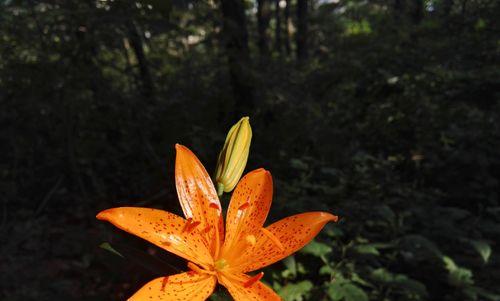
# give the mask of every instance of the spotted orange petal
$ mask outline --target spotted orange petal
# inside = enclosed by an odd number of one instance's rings
[[[221,273],[219,276],[219,283],[226,287],[229,292],[235,301],[274,301],[283,300],[273,290],[266,285],[260,281],[255,282],[249,286],[245,285],[251,280],[251,277],[241,273],[235,274]]]
[[[176,152],[175,179],[178,197],[183,211],[186,218],[198,223],[203,235],[209,243],[210,252],[214,257],[220,246],[220,242],[223,237],[224,230],[220,203],[212,181],[204,167],[195,155],[186,147],[176,143]]]
[[[159,301],[163,300],[168,301],[204,301],[211,295],[217,282],[216,278],[206,274],[183,273],[179,274],[158,278],[151,281],[144,286],[131,297],[127,301]]]
[[[324,212],[308,212],[291,216],[283,219],[269,226],[256,237],[256,242],[253,247],[245,249],[244,251],[231,266],[232,269],[244,272],[253,271],[269,265],[278,261],[292,254],[300,249],[312,240],[328,222],[338,220],[337,216]]]
[[[250,235],[258,234],[263,225],[268,214],[272,199],[273,191],[273,186],[271,174],[267,171],[263,169],[257,169],[244,176],[238,184],[232,196],[228,210],[226,220],[226,234],[224,242],[222,257],[229,261],[231,257],[237,257],[240,249],[246,247],[247,242],[245,238]]]
[[[104,210],[97,215],[98,219],[107,221],[119,228],[127,232],[142,238],[168,251],[198,264],[207,266],[212,264],[213,260],[204,237],[199,233],[198,229],[194,228],[189,229],[189,223],[183,218],[171,213],[164,211],[155,209],[134,207],[121,207]]]

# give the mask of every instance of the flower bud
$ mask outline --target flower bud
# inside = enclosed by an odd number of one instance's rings
[[[252,131],[249,121],[249,117],[243,117],[234,125],[230,129],[227,136],[222,150],[219,155],[216,169],[215,178],[219,197],[224,192],[228,192],[232,191],[238,182],[245,168],[247,162],[252,135]]]

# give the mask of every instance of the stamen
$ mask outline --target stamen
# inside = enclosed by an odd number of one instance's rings
[[[246,242],[253,247],[254,245],[255,247],[256,241],[256,237],[253,235],[247,235],[245,238]]]
[[[238,210],[243,210],[249,207],[250,204],[247,200],[246,202],[239,206]]]
[[[220,242],[220,237],[218,225],[217,227],[216,225],[215,230],[215,249],[214,256],[216,259],[219,255],[221,240]],[[215,224],[217,225],[217,223]]]
[[[247,288],[249,287],[260,280],[263,276],[264,274],[265,273],[261,272],[256,275],[252,277],[245,282],[243,284],[244,287]]]
[[[262,233],[270,239],[280,250],[280,251],[284,251],[285,249],[283,245],[281,243],[277,237],[268,230],[265,228],[261,228]]]
[[[208,233],[210,231],[211,227],[212,226],[208,225],[201,231],[204,233]]]
[[[162,241],[161,244],[165,246],[170,246],[172,243],[169,241]]]
[[[168,282],[168,276],[164,276],[166,277],[163,277],[161,288],[161,291],[164,291],[165,287]]]
[[[204,270],[199,267],[193,263],[192,262],[188,262],[187,266],[193,271],[199,274],[204,274],[216,275],[216,273],[212,271]]]

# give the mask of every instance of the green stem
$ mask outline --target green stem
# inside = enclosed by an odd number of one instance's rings
[[[222,195],[224,192],[224,185],[221,183],[217,183],[217,192],[218,196],[222,196]]]

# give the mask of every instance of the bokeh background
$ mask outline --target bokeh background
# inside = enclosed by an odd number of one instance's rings
[[[2,0],[0,4],[0,300],[124,300],[150,279],[186,268],[183,261],[95,219],[96,212],[114,206],[144,206],[180,212],[173,180],[175,142],[191,147],[212,174],[227,129],[242,116],[250,116],[254,134],[247,171],[261,166],[273,172],[275,196],[269,223],[287,215],[312,210],[326,210],[343,217],[338,224],[328,226],[314,242],[299,253],[266,269],[265,280],[288,301],[317,300],[500,300],[500,261],[499,256],[500,218],[500,127],[499,0],[166,0],[110,1],[67,0],[41,1]],[[219,290],[212,300],[228,300],[227,292]]]

